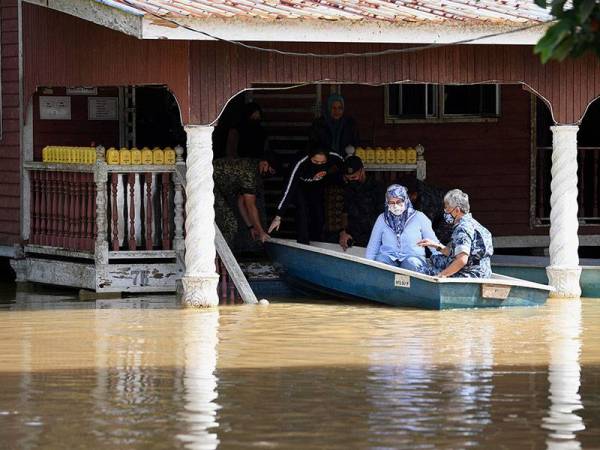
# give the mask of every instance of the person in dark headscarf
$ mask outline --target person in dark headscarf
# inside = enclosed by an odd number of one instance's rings
[[[317,148],[312,150],[297,162],[292,171],[284,192],[282,199],[278,205],[276,215],[268,230],[269,235],[273,230],[278,230],[281,223],[281,218],[290,204],[294,204],[296,208],[296,220],[297,242],[305,244],[309,244],[311,240],[316,241],[323,241],[323,230],[325,221],[324,206],[324,200],[325,186],[331,182],[338,183],[341,177],[341,169],[343,161],[341,157],[324,149]]]
[[[255,102],[245,103],[242,109],[242,117],[238,124],[229,130],[226,143],[225,154],[226,158],[249,158],[259,160],[259,172],[263,175],[275,173],[275,166],[274,155],[269,151],[267,139],[267,134],[261,123],[263,114],[260,106]]]
[[[323,148],[342,157],[346,157],[346,148],[350,146],[355,147],[359,145],[359,135],[357,125],[353,118],[344,114],[345,105],[343,96],[337,94],[330,94],[323,109],[322,116],[315,120],[312,125],[309,134],[309,148]]]
[[[416,244],[425,239],[429,242],[439,242],[432,228],[431,222],[427,216],[421,212],[414,209],[406,188],[396,183],[388,187],[385,197],[385,208],[376,221],[372,231],[366,251],[365,258],[419,272],[424,272],[428,270],[428,265],[425,255],[424,248]]]

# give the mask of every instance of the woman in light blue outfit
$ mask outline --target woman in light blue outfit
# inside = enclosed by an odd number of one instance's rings
[[[423,239],[439,242],[433,230],[430,219],[423,213],[414,209],[405,187],[397,184],[388,187],[385,198],[385,210],[378,218],[371,233],[370,239],[366,251],[366,258],[418,272],[426,271],[428,266],[425,256],[424,248],[416,244]]]

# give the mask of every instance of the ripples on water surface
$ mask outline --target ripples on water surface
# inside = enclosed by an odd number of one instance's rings
[[[559,449],[600,448],[600,300],[552,301],[542,308],[501,310],[441,311],[402,310],[363,304],[344,305],[337,303],[273,303],[268,306],[224,307],[217,311],[178,310],[170,297],[80,302],[66,296],[4,293],[5,302],[0,305],[0,448],[139,449],[181,448],[200,449],[285,449],[498,448]]]

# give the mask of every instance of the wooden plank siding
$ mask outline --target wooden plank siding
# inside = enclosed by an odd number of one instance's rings
[[[18,9],[16,0],[0,0],[1,79],[2,103],[2,137],[0,141],[0,178],[2,182],[0,193],[0,245],[11,245],[18,242],[20,237],[20,154],[19,89],[18,40]]]
[[[332,81],[343,83],[377,84],[404,81],[442,83],[472,83],[493,82],[509,84],[523,84],[551,104],[555,122],[563,124],[579,123],[589,102],[600,95],[600,62],[592,55],[574,60],[568,60],[561,64],[553,63],[542,65],[530,46],[488,46],[482,45],[445,47],[412,53],[363,58],[324,59],[273,54],[250,50],[223,43],[195,41],[190,43],[190,69],[197,79],[216,80],[217,85],[208,90],[202,83],[192,82],[190,88],[191,123],[212,123],[218,116],[222,104],[234,94],[254,83],[298,83]],[[260,43],[256,45],[290,51],[322,53],[333,52],[359,52],[383,50],[383,45],[359,44],[284,44]],[[226,80],[219,75],[224,71],[219,65],[229,60],[231,78]]]
[[[548,228],[530,229],[529,218],[530,153],[531,149],[530,132],[530,94],[518,85],[505,85],[501,87],[501,116],[497,122],[484,123],[478,122],[454,123],[384,123],[384,88],[353,85],[344,85],[341,91],[345,99],[347,113],[356,119],[361,138],[373,146],[407,147],[423,144],[427,163],[427,182],[444,189],[459,187],[469,193],[473,210],[478,219],[491,227],[494,235],[531,234],[536,232],[547,234]]]
[[[183,123],[189,123],[189,45],[187,41],[143,41],[65,14],[23,2],[24,98],[29,101],[38,87],[89,86],[167,85],[175,96],[179,104]],[[210,106],[216,110],[215,98]]]

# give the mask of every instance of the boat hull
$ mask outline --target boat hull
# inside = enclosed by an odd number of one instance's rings
[[[425,279],[407,275],[407,271],[381,268],[374,264],[363,264],[359,262],[313,251],[307,246],[288,246],[272,242],[267,245],[268,251],[273,260],[284,268],[288,276],[310,285],[325,289],[333,295],[355,297],[399,307],[411,307],[436,310],[462,308],[486,308],[520,306],[539,306],[547,300],[548,290],[517,286],[511,286],[507,298],[482,298],[482,284],[467,281],[447,283],[429,281]]]
[[[512,265],[510,262],[492,263],[492,267],[495,273],[543,284],[548,284],[548,279],[546,269],[546,264],[540,264],[534,261],[529,265],[525,262],[520,260]],[[582,292],[582,297],[591,298],[600,298],[600,266],[582,266],[582,270],[580,280],[580,285]]]

